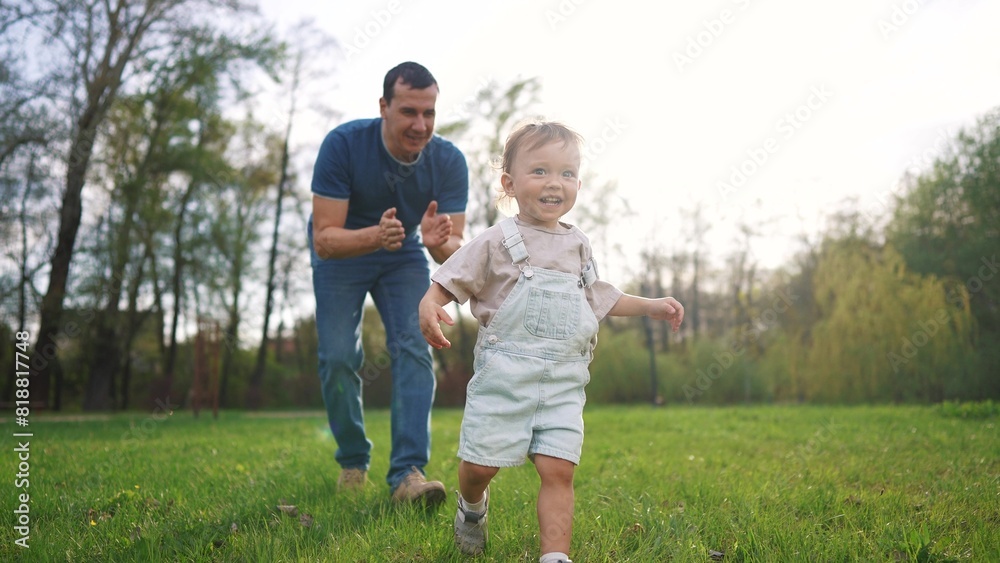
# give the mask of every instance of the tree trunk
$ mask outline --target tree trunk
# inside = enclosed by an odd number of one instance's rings
[[[75,134],[70,145],[67,160],[66,185],[61,204],[56,248],[50,263],[49,285],[40,308],[40,326],[35,347],[35,374],[31,379],[31,398],[48,405],[51,399],[53,410],[61,410],[61,395],[63,378],[58,358],[58,339],[63,336],[73,338],[80,328],[77,319],[63,319],[64,301],[75,242],[82,216],[82,193],[98,130],[117,95],[125,67],[131,59],[139,42],[156,16],[150,13],[160,8],[150,3],[134,21],[119,20],[120,12],[108,13],[107,41],[101,53],[86,52],[87,57],[100,61],[89,76],[85,74],[83,86],[86,90],[87,99],[75,124]],[[51,384],[55,375],[55,392],[53,396]],[[130,23],[135,23],[134,29],[123,29]],[[88,47],[92,45],[89,38],[85,40]],[[89,324],[89,319],[79,319]]]
[[[266,363],[267,351],[269,340],[268,334],[270,318],[273,310],[277,256],[279,241],[279,233],[283,203],[288,176],[289,147],[292,119],[294,115],[294,101],[289,116],[282,151],[280,176],[278,184],[275,218],[269,258],[265,305],[261,342],[258,351],[255,366],[250,379],[246,397],[246,408],[253,409],[259,409],[262,405],[262,385]]]
[[[658,405],[658,388],[656,360],[656,352],[655,339],[652,319],[648,316],[643,316],[643,325],[649,357],[650,399],[652,405]],[[643,295],[647,297],[650,295],[650,288],[648,283],[644,281],[640,286],[640,290]]]
[[[228,314],[229,318],[224,336],[225,351],[224,351],[220,378],[219,397],[219,403],[228,407],[227,397],[228,383],[234,368],[234,361],[239,348],[239,336],[240,313],[239,306],[242,289],[242,280],[244,260],[244,249],[238,248],[234,254],[231,273],[232,279],[232,299]],[[239,224],[241,228],[245,226],[245,220],[241,217]]]
[[[219,403],[223,406],[228,406],[227,395],[228,384],[233,367],[235,356],[238,349],[238,337],[239,315],[238,311],[235,306],[230,312],[229,318],[224,336],[224,349],[221,369],[219,389]],[[234,303],[238,303],[239,290],[234,290]]]
[[[30,397],[56,410],[61,410],[61,390],[62,376],[58,358],[58,339],[63,335],[72,337],[79,327],[74,319],[63,319],[63,306],[75,241],[82,217],[82,191],[95,140],[97,127],[105,112],[98,107],[90,106],[81,118],[80,127],[71,144],[66,181],[66,187],[62,199],[56,249],[50,261],[49,285],[41,304],[40,315],[40,325],[35,346],[35,358],[32,363],[37,371],[31,379]],[[54,375],[56,386],[54,395],[51,388]]]
[[[693,257],[693,272],[691,294],[691,306],[690,310],[692,333],[696,338],[700,328],[699,284],[700,268],[700,254],[696,251]]]
[[[156,386],[156,391],[160,396],[156,398],[168,397],[172,387],[175,373],[177,352],[177,334],[180,316],[183,309],[183,271],[185,262],[182,237],[188,204],[196,189],[196,180],[192,179],[188,184],[180,203],[173,233],[173,257],[174,267],[171,282],[171,289],[173,297],[173,308],[168,340],[164,362],[163,374],[160,382]]]
[[[19,215],[21,242],[19,270],[20,277],[18,289],[18,311],[16,332],[21,332],[25,330],[27,313],[27,291],[31,276],[29,274],[28,267],[29,245],[27,229],[27,206],[32,188],[35,157],[31,154]],[[8,370],[8,375],[3,394],[3,400],[8,402],[14,400],[16,370]],[[0,353],[0,357],[5,357],[5,351]],[[0,363],[0,365],[8,365],[5,363]]]
[[[145,316],[139,316],[137,303],[139,290],[142,283],[145,264],[147,260],[151,262],[155,260],[151,245],[147,239],[144,257],[139,263],[137,271],[129,285],[128,297],[127,327],[122,348],[123,363],[120,395],[121,399],[120,406],[123,410],[127,410],[129,406],[131,379],[131,352],[134,341],[145,320]]]
[[[131,184],[124,184],[126,205],[123,224],[117,238],[108,290],[107,304],[98,322],[97,337],[95,341],[96,352],[93,357],[89,372],[89,378],[83,405],[84,410],[106,410],[114,406],[114,397],[115,383],[121,367],[121,327],[122,321],[119,307],[131,243],[131,234],[134,223],[134,217],[138,203],[138,188],[142,181]]]

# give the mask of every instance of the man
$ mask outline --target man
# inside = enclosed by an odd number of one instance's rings
[[[365,434],[361,387],[378,373],[374,365],[384,365],[384,356],[365,363],[361,330],[365,297],[370,293],[386,328],[386,350],[393,376],[391,412],[392,442],[387,482],[394,500],[438,504],[446,498],[443,483],[425,480],[424,469],[430,454],[430,413],[436,387],[430,350],[419,329],[418,304],[429,286],[429,266],[424,249],[440,264],[461,246],[468,195],[468,171],[464,156],[452,143],[433,135],[438,86],[433,76],[421,65],[407,61],[390,70],[384,79],[379,118],[352,121],[339,126],[327,135],[318,154],[312,182],[313,212],[309,228],[319,343],[319,374],[330,426],[338,445],[335,458],[341,467],[338,489],[361,489],[367,481],[371,444]]]

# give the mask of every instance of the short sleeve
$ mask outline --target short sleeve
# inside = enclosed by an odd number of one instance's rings
[[[623,293],[620,289],[606,282],[598,280],[587,291],[587,298],[598,321],[603,320],[621,297]]]
[[[603,320],[621,297],[624,293],[615,286],[599,279],[591,287],[587,289],[586,294],[588,301],[598,321]],[[585,263],[589,260],[593,260],[593,250],[588,237],[580,230],[574,227],[574,232],[578,235],[581,241],[580,260]],[[597,272],[600,273],[600,267]]]
[[[452,294],[459,304],[465,304],[471,297],[480,293],[487,281],[492,253],[488,237],[480,235],[462,246],[439,267],[431,277],[432,281],[438,283]]]
[[[344,200],[349,200],[351,196],[351,177],[349,165],[350,160],[349,145],[343,133],[335,129],[328,134],[321,145],[314,168],[311,189],[314,194],[331,199]]]

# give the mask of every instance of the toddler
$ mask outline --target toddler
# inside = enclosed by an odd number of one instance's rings
[[[454,531],[457,548],[469,556],[482,553],[486,545],[489,484],[500,468],[522,465],[527,456],[534,464],[541,480],[536,509],[540,528],[541,563],[568,562],[574,505],[573,475],[580,458],[584,434],[582,411],[599,321],[606,316],[643,316],[669,321],[676,332],[683,319],[683,306],[671,297],[649,299],[627,294],[599,279],[589,240],[580,230],[559,220],[573,208],[580,188],[581,136],[558,122],[531,122],[516,129],[507,140],[502,157],[501,197],[516,199],[518,212],[465,244],[438,269],[419,307],[421,331],[428,343],[436,348],[451,347],[438,323],[454,324],[443,307],[453,301],[468,302],[480,325],[475,351],[474,374],[469,384],[459,443],[459,495]]]

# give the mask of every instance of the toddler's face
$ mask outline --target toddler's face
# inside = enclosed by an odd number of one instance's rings
[[[557,227],[559,219],[571,210],[575,203],[581,184],[579,177],[580,161],[579,149],[574,145],[558,141],[543,145],[537,148],[520,151],[516,156],[509,172],[502,175],[501,182],[506,193],[517,201],[520,219],[526,223],[553,229]]]

